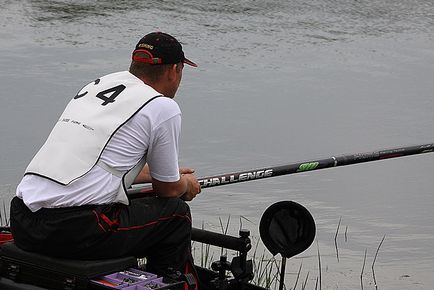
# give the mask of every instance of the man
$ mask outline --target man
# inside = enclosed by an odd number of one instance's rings
[[[81,89],[68,105],[45,143],[30,163],[21,182],[17,188],[17,195],[11,202],[11,228],[16,245],[24,250],[42,253],[53,256],[80,259],[97,259],[133,255],[137,257],[147,257],[147,270],[163,276],[170,267],[182,272],[192,265],[190,248],[191,220],[189,208],[185,201],[191,201],[200,191],[200,186],[191,169],[179,169],[178,164],[178,144],[181,122],[181,113],[177,103],[173,100],[181,81],[184,64],[198,66],[185,57],[180,43],[172,36],[158,31],[145,36],[138,42],[132,55],[132,62],[129,70],[104,76],[93,81]],[[134,182],[151,182],[156,196],[129,201],[125,191]]]

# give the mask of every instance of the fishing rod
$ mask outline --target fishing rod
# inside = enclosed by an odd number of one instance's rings
[[[434,142],[427,144],[403,147],[387,149],[376,151],[336,156],[326,158],[307,161],[297,162],[285,165],[271,167],[267,167],[224,174],[198,178],[201,188],[206,188],[243,182],[279,176],[298,173],[354,164],[374,161],[433,152],[434,150]],[[152,187],[149,185],[137,185],[133,188],[128,189],[128,196],[132,198],[143,195],[152,194]]]

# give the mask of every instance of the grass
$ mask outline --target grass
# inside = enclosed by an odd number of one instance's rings
[[[375,274],[374,266],[378,255],[379,250],[385,239],[385,235],[384,235],[375,253],[374,259],[371,267],[373,276],[374,284],[375,288],[378,289],[378,286]]]
[[[319,246],[318,240],[316,240],[317,247],[318,265],[318,273],[319,273],[316,281],[317,281],[315,288],[316,290],[317,288],[318,284],[320,290],[322,289],[322,275],[321,258]],[[319,281],[319,285],[318,283]]]
[[[0,210],[0,226],[4,227],[8,227],[10,222],[9,215],[6,213],[8,213],[5,201],[3,199],[2,204],[2,208]]]
[[[211,264],[213,261],[213,255],[210,255],[210,247],[212,247],[208,244],[205,244],[201,243],[201,267],[206,268],[210,268]],[[204,223],[202,223],[202,231],[204,228]]]
[[[363,283],[363,277],[365,265],[366,263],[367,249],[365,249],[363,263],[361,272],[360,277],[361,286],[361,290],[364,290]]]
[[[266,249],[261,249],[262,245],[259,237],[251,236],[252,244],[254,245],[253,249],[249,251],[248,258],[252,260],[253,264],[253,270],[255,275],[252,281],[252,284],[272,290],[278,289],[279,285],[281,262],[280,255],[274,257],[269,254]],[[324,277],[327,281],[328,274],[330,270],[328,265],[324,265],[323,258],[329,256],[321,254],[319,242],[316,238],[316,252],[317,268],[313,271],[304,265],[303,261],[306,257],[301,258],[301,262],[296,266],[298,271],[292,272],[288,269],[284,277],[286,284],[292,284],[283,286],[285,290],[298,290],[313,289],[317,290],[330,289],[329,285],[324,284]],[[338,264],[342,262],[343,257],[339,254],[339,246],[338,241],[339,235],[342,235],[345,242],[349,242],[348,235],[348,226],[345,227],[341,234],[342,220],[340,216],[334,236],[334,240],[336,259]],[[212,263],[213,251],[216,252],[208,245],[200,245],[203,249],[200,256],[201,266],[207,267]],[[371,280],[374,287],[378,289],[377,277],[375,275],[375,264],[385,237],[384,236],[376,250],[371,267]],[[366,277],[365,269],[368,251],[365,248],[364,254],[361,258],[361,263],[360,284],[360,289],[364,290],[363,277]],[[223,234],[228,234],[228,232],[231,216],[225,221],[219,218],[220,228]],[[230,255],[236,256],[236,252],[233,253],[220,249],[220,254],[226,254],[230,262]],[[253,224],[255,224],[244,217],[240,218],[240,228],[242,228],[242,221],[246,220]],[[294,257],[291,261],[294,268],[294,262],[301,257]],[[347,287],[340,288],[338,286],[332,289],[347,289]],[[316,276],[311,274],[316,272]],[[350,268],[348,271],[353,272]]]

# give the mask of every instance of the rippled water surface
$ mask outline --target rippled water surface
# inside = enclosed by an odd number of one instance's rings
[[[8,203],[27,164],[44,141],[65,105],[83,84],[100,75],[128,68],[132,48],[143,34],[156,30],[169,32],[181,40],[188,57],[199,63],[198,69],[185,68],[182,86],[177,97],[183,112],[181,164],[196,167],[198,175],[202,176],[343,154],[369,151],[385,148],[434,142],[434,2],[430,0],[393,0],[235,1],[36,1],[0,1],[0,149],[0,196]],[[308,276],[306,289],[314,289],[318,273],[317,248],[322,255],[322,289],[375,289],[372,273],[375,252],[385,235],[374,266],[378,289],[434,289],[434,193],[433,189],[434,155],[421,155],[257,181],[205,190],[191,205],[196,226],[220,230],[220,219],[225,224],[230,215],[230,229],[235,235],[241,222],[257,237],[257,225],[263,211],[275,201],[291,199],[302,204],[312,212],[317,224],[317,242],[309,250],[288,262],[288,289],[294,285],[299,267],[302,263],[301,280]],[[366,249],[367,253],[362,286],[360,278]],[[336,240],[339,258],[336,252],[335,237],[340,218],[340,225]]]

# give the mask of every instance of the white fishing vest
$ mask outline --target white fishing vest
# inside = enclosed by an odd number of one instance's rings
[[[35,156],[27,168],[25,174],[34,174],[47,178],[63,185],[67,185],[84,175],[96,165],[117,176],[122,178],[122,185],[119,190],[118,196],[127,203],[126,189],[131,185],[145,163],[145,157],[128,172],[120,172],[99,160],[105,147],[115,132],[151,100],[162,95],[127,71],[122,71],[104,76],[85,86],[70,102],[53,129],[45,143]]]

